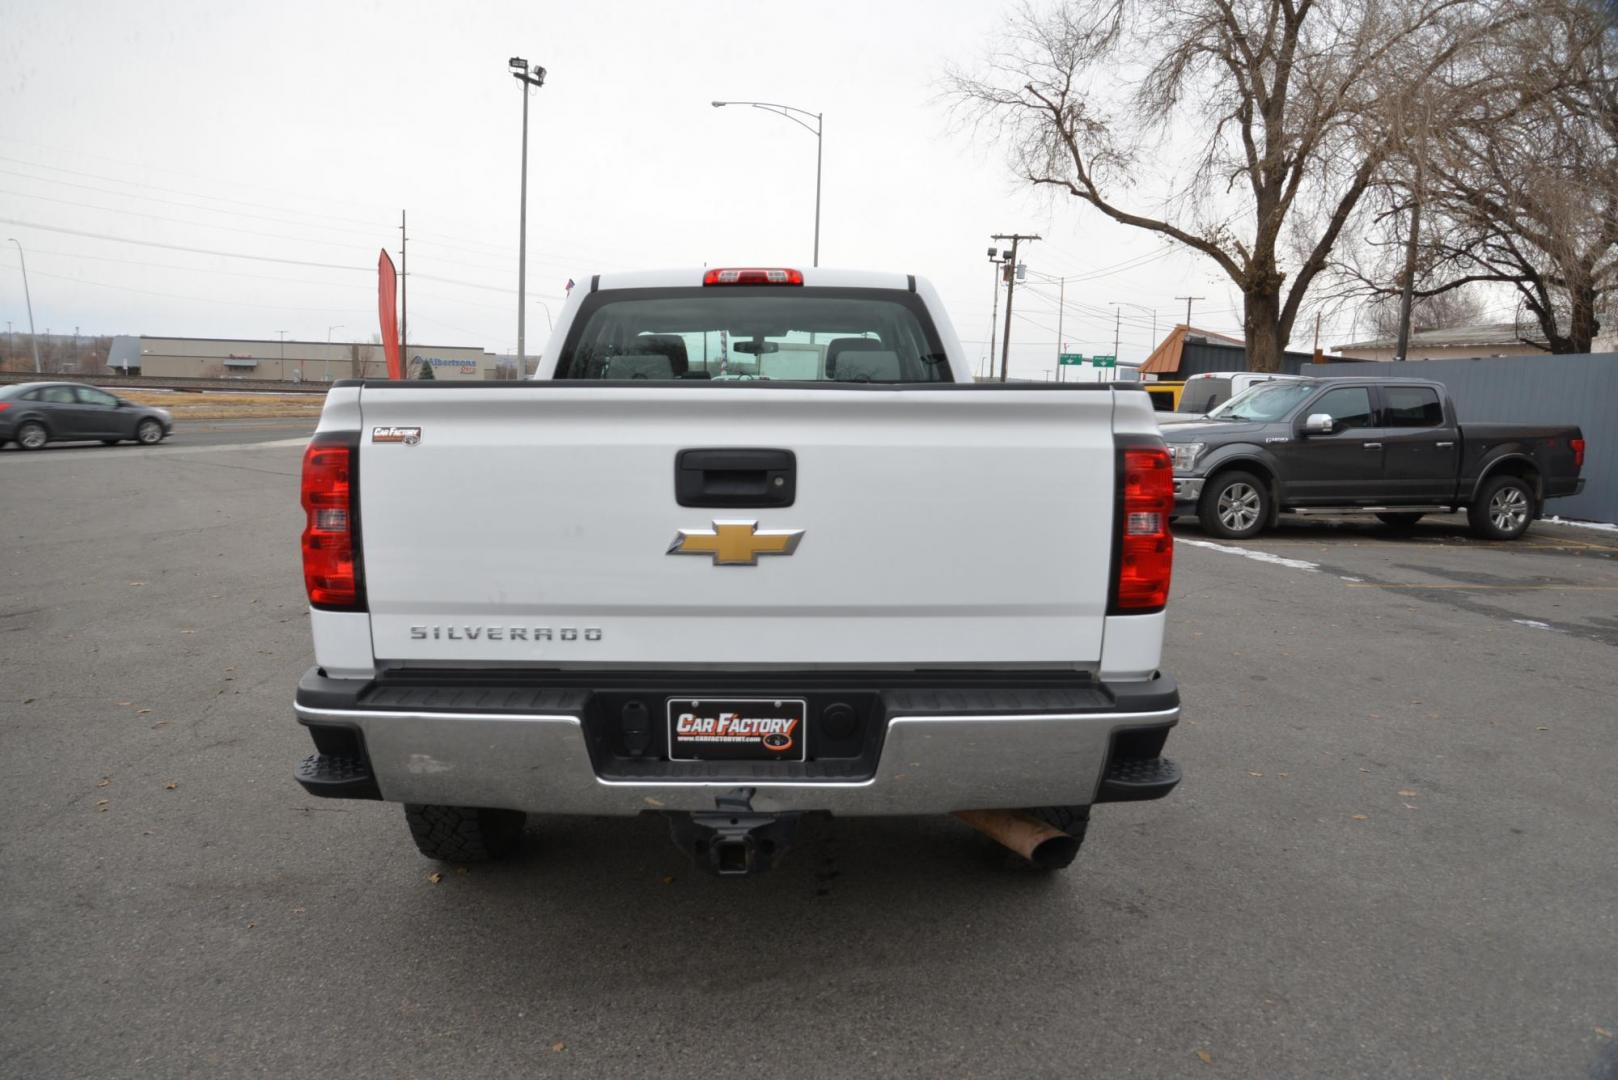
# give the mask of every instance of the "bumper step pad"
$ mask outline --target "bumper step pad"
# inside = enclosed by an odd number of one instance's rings
[[[367,758],[358,754],[325,754],[317,753],[309,756],[300,763],[295,772],[296,779],[310,794],[321,797],[356,799],[382,799]]]
[[[1158,757],[1143,759],[1125,759],[1109,762],[1096,802],[1142,801],[1163,798],[1181,781],[1182,772],[1179,766],[1168,758]]]

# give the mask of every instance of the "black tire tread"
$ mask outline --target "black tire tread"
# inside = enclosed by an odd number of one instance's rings
[[[520,845],[526,815],[520,811],[426,804],[405,804],[405,815],[413,840],[423,856],[440,861],[458,863],[486,862],[506,858],[515,852]]]
[[[24,442],[22,437],[24,430],[30,427],[37,427],[44,431],[46,436],[45,442],[49,443],[50,435],[49,427],[37,421],[25,421],[16,428],[13,437],[20,450],[27,451],[42,448],[43,442],[40,447],[29,448]]]
[[[1083,842],[1088,828],[1091,807],[1086,806],[1056,806],[1052,807],[1030,808],[1027,812],[1035,817]]]
[[[1224,539],[1247,539],[1258,535],[1268,527],[1273,509],[1270,488],[1263,478],[1254,473],[1240,469],[1231,469],[1219,473],[1207,482],[1198,509],[1198,518],[1205,532],[1212,536]],[[1217,495],[1221,488],[1237,480],[1246,482],[1257,490],[1260,497],[1260,513],[1254,529],[1247,532],[1234,532],[1225,528],[1219,521],[1217,511]]]
[[[1489,519],[1488,507],[1495,493],[1501,488],[1509,484],[1521,487],[1529,501],[1531,509],[1535,503],[1535,494],[1533,486],[1530,482],[1512,474],[1503,474],[1492,477],[1483,484],[1476,499],[1468,506],[1467,513],[1469,525],[1473,534],[1483,539],[1502,541],[1519,539],[1532,527],[1533,515],[1521,531],[1515,534],[1503,534],[1495,529]]]

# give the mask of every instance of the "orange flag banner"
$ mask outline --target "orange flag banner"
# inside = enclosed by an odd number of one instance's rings
[[[397,276],[394,265],[387,251],[383,249],[378,257],[379,287],[378,298],[382,340],[390,379],[402,380],[404,376],[400,345],[397,306]]]

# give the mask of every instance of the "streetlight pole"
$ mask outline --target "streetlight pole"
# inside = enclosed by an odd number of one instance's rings
[[[999,241],[1010,240],[1012,245],[1005,259],[1009,268],[1006,280],[1007,308],[1000,361],[1000,382],[1005,383],[1008,377],[1010,339],[1013,298],[1017,275],[1017,252],[1020,241],[1025,240],[1037,241],[1042,238],[1035,234],[994,234],[991,239]]]
[[[998,322],[998,301],[1004,264],[1004,260],[998,257],[998,249],[991,246],[988,250],[988,258],[993,268],[994,288],[992,300],[988,363],[988,369],[984,377],[992,378],[995,368],[995,347]]]
[[[31,295],[28,284],[25,259],[22,246],[19,241],[9,237],[9,241],[17,246],[22,272],[29,323],[30,341],[36,374],[42,370],[40,360],[31,304]]]
[[[815,135],[817,139],[816,190],[815,201],[813,265],[818,267],[821,204],[821,173],[823,142],[823,113],[810,113],[806,110],[782,104],[752,101],[729,101],[715,100],[710,103],[715,109],[730,105],[744,105],[775,113],[798,124]],[[814,126],[799,117],[813,117]]]
[[[508,61],[509,72],[520,84],[523,96],[521,181],[519,239],[518,321],[517,346],[519,366],[526,371],[525,348],[525,304],[526,248],[526,199],[528,152],[528,109],[529,89],[543,86],[547,70],[539,65],[529,65],[524,58],[514,57]]]
[[[338,328],[344,328],[346,324],[335,324],[328,327],[328,343],[330,343],[332,339],[332,332]]]

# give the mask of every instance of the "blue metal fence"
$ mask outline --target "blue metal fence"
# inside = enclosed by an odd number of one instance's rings
[[[1455,402],[1460,423],[1567,423],[1580,425],[1587,444],[1582,475],[1586,481],[1583,493],[1547,503],[1548,514],[1618,524],[1618,354],[1578,354],[1419,361],[1404,363],[1339,363],[1303,373],[1334,377],[1403,377],[1428,379],[1443,383]]]

